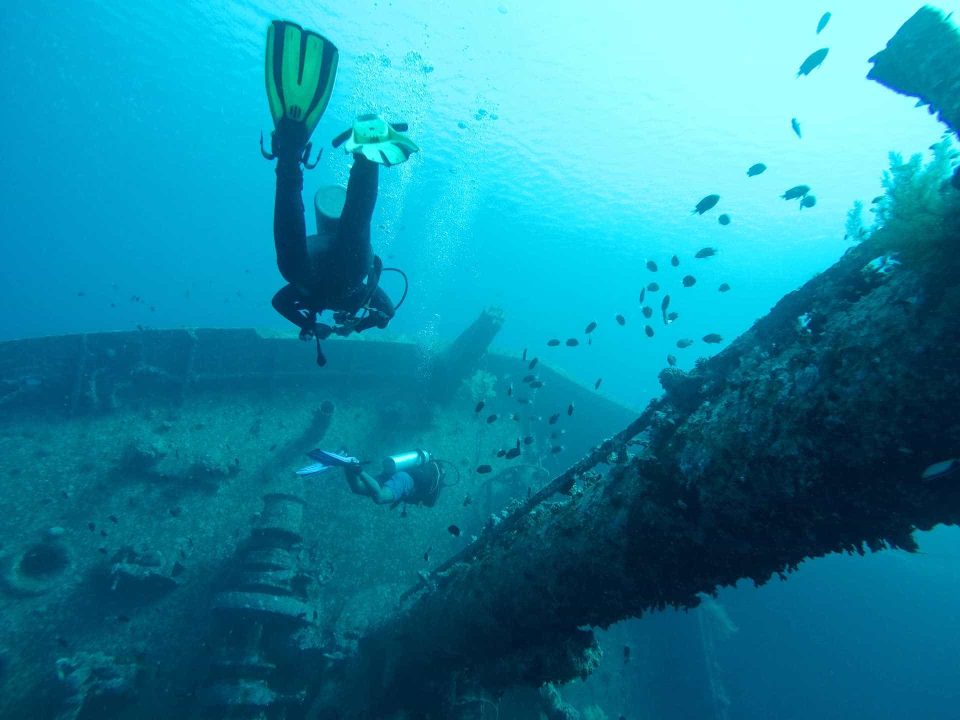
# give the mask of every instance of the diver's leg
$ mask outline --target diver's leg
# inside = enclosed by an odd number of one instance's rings
[[[285,280],[291,283],[308,284],[304,282],[310,267],[307,253],[304,208],[301,195],[303,182],[303,175],[298,159],[292,162],[280,158],[276,171],[277,175],[274,218],[274,235],[278,269]]]
[[[310,264],[307,253],[304,208],[302,200],[303,172],[301,166],[304,151],[308,138],[303,124],[283,118],[278,122],[272,137],[271,148],[277,159],[274,222],[274,235],[278,267],[282,275],[288,282],[308,286]]]
[[[366,159],[362,156],[356,155],[350,172],[345,203],[338,227],[337,234],[331,249],[333,254],[340,257],[342,271],[348,276],[350,283],[359,283],[370,271],[373,259],[370,225],[377,198],[379,165]]]
[[[378,481],[365,471],[359,470],[353,472],[354,478],[351,482],[351,489],[353,489],[353,483],[356,482],[363,490],[362,494],[368,495],[376,504],[386,504],[394,501],[394,493],[388,488],[381,487]],[[348,478],[350,474],[348,471]]]

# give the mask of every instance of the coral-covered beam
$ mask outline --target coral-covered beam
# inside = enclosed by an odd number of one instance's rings
[[[565,680],[590,670],[595,659],[592,634],[584,626],[602,626],[658,608],[696,606],[699,595],[748,577],[759,584],[793,569],[806,558],[889,547],[913,548],[912,531],[960,521],[960,479],[953,458],[960,454],[960,303],[959,202],[947,187],[941,219],[913,235],[909,208],[895,208],[897,220],[846,254],[835,266],[789,295],[728,348],[687,375],[671,368],[661,376],[667,394],[648,408],[643,444],[629,446],[634,455],[603,474],[579,472],[567,494],[541,504],[478,548],[420,590],[405,609],[367,636],[334,684],[319,682],[311,716],[324,718],[333,706],[342,717],[384,716],[395,709],[452,716],[459,688],[466,680],[494,693],[512,684]]]

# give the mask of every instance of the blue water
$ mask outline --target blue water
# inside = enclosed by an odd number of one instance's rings
[[[271,124],[263,89],[263,41],[270,18],[286,17],[318,30],[337,43],[342,56],[335,94],[314,138],[324,143],[347,126],[356,113],[373,110],[410,123],[410,134],[424,150],[407,164],[383,172],[374,230],[374,249],[411,276],[411,297],[383,337],[412,339],[429,349],[441,347],[488,305],[502,306],[508,319],[495,345],[505,352],[531,351],[586,385],[603,376],[603,392],[636,409],[660,392],[655,377],[672,351],[686,369],[705,348],[676,351],[676,338],[716,332],[729,340],[845,251],[844,217],[853,202],[878,196],[888,152],[923,153],[944,129],[915,103],[865,79],[869,59],[919,6],[916,1],[846,1],[835,6],[755,0],[658,4],[607,0],[576,4],[529,0],[287,3],[211,2],[62,2],[6,0],[0,25],[0,99],[3,135],[0,230],[4,253],[0,339],[78,332],[195,326],[289,328],[268,303],[280,283],[271,242],[274,171],[258,154],[257,139]],[[720,649],[732,718],[952,718],[958,715],[957,533],[940,530],[920,538],[931,554],[812,561],[786,584],[723,593],[721,600],[740,629]],[[670,291],[682,321],[645,338],[637,295],[651,279],[673,288],[688,271],[699,279],[694,288]],[[321,166],[306,175],[305,193],[346,177],[349,158],[327,146]],[[577,335],[591,319],[600,323],[591,347],[547,349],[547,338]],[[807,211],[777,198],[787,187],[810,184],[819,203]],[[818,47],[831,48],[825,63],[808,77],[795,78],[801,60]],[[702,217],[690,213],[701,196],[720,193],[721,205]],[[705,245],[719,248],[716,258],[695,261],[692,254]],[[757,161],[770,166],[762,176],[747,178],[745,169]],[[825,9],[834,16],[820,36],[813,32]],[[643,267],[649,258],[661,266],[656,278]],[[801,122],[802,140],[789,128],[792,116]],[[719,211],[731,214],[731,226],[716,223]],[[389,277],[386,287],[396,298],[401,288]]]

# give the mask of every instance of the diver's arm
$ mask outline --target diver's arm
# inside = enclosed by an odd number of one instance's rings
[[[286,319],[300,328],[302,332],[313,331],[315,324],[315,313],[304,314],[298,307],[298,302],[303,298],[294,285],[288,284],[279,290],[272,299],[272,304],[275,310]]]
[[[362,470],[358,470],[350,472],[348,468],[348,480],[350,474],[352,474],[355,480],[351,484],[352,490],[355,482],[359,480],[356,484],[361,487],[365,494],[371,497],[376,504],[385,504],[392,503],[395,499],[392,489],[382,487],[375,478],[368,473]]]
[[[393,303],[387,295],[381,288],[377,287],[370,298],[369,303],[370,312],[357,323],[352,329],[358,333],[373,327],[384,329],[394,316],[395,310]]]
[[[354,242],[370,242],[370,225],[377,198],[379,165],[358,154],[354,158],[347,187],[346,198],[338,229],[338,239]]]

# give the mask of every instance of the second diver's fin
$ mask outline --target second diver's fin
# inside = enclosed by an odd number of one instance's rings
[[[375,113],[358,116],[351,129],[345,131],[334,138],[332,142],[334,148],[343,145],[346,152],[354,154],[360,154],[370,161],[389,166],[395,165],[406,161],[412,153],[419,151],[419,147],[402,133],[408,129],[407,123],[388,123]]]
[[[316,127],[330,100],[338,67],[338,50],[332,42],[315,32],[307,30],[290,21],[274,20],[268,29],[265,65],[266,89],[270,112],[277,127],[285,117],[290,123],[303,123],[304,141],[308,139]]]

